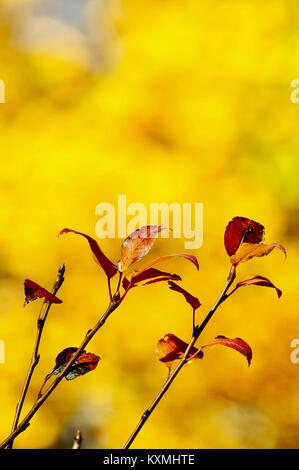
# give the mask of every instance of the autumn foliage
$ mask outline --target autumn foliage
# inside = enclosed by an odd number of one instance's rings
[[[248,286],[262,286],[274,289],[280,298],[283,293],[268,278],[258,275],[245,279],[239,279],[239,265],[255,257],[267,256],[276,247],[286,255],[285,247],[277,243],[264,244],[264,226],[248,218],[237,216],[226,227],[224,238],[224,245],[229,257],[230,265],[229,273],[224,287],[216,303],[198,322],[197,311],[203,307],[200,300],[176,282],[182,281],[181,275],[157,269],[156,266],[170,259],[183,259],[189,261],[198,271],[199,265],[196,256],[184,253],[167,254],[142,264],[136,269],[131,267],[148,255],[163,227],[154,225],[141,227],[128,236],[121,245],[119,262],[112,262],[104,253],[96,240],[82,232],[68,228],[63,229],[59,235],[73,233],[86,239],[95,260],[104,272],[108,281],[109,305],[106,311],[94,327],[87,332],[80,346],[64,348],[56,357],[53,370],[47,375],[42,383],[37,399],[30,411],[20,423],[23,406],[33,373],[39,362],[39,349],[46,320],[52,304],[61,304],[62,302],[56,295],[64,280],[64,267],[60,269],[52,293],[29,278],[24,281],[25,297],[25,304],[39,299],[43,301],[37,324],[37,337],[24,388],[17,408],[12,433],[2,442],[2,448],[11,447],[16,437],[27,428],[32,418],[64,377],[68,382],[97,369],[100,359],[98,354],[86,352],[86,347],[97,332],[102,328],[113,311],[120,306],[131,289],[139,286],[162,282],[166,282],[170,290],[181,296],[191,309],[190,321],[192,334],[188,342],[173,333],[166,333],[158,342],[156,348],[156,358],[168,368],[167,385],[162,388],[152,405],[142,416],[140,423],[127,442],[125,448],[130,447],[145,423],[183,367],[199,359],[209,360],[207,349],[217,346],[223,346],[235,350],[246,358],[249,366],[252,360],[252,349],[246,341],[238,337],[232,339],[220,334],[206,344],[198,345],[199,337],[206,326],[222,303],[241,287]],[[114,286],[112,279],[118,274]],[[131,335],[130,330],[123,334]],[[196,290],[201,290],[199,286],[195,286]]]

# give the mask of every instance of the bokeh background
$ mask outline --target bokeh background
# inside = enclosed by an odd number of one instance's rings
[[[0,277],[1,318],[0,337],[6,344],[6,363],[0,365],[0,428],[3,439],[8,433],[31,353],[39,305],[37,301],[23,309],[23,279],[29,278],[51,289],[59,264],[67,263],[66,281],[60,292],[64,304],[53,307],[46,326],[41,358],[24,411],[33,403],[44,375],[52,369],[55,357],[64,347],[77,345],[108,304],[104,274],[92,260],[86,241],[70,234],[58,239],[59,230],[68,226],[95,236],[96,205],[104,201],[116,203],[118,194],[126,194],[129,202],[204,202],[204,246],[194,252],[200,260],[200,272],[183,260],[167,262],[162,267],[183,276],[183,286],[199,297],[203,305],[197,316],[203,317],[221,290],[229,264],[222,242],[225,225],[235,214],[250,217],[266,225],[266,241],[279,241],[288,248],[288,261],[278,252],[240,266],[239,279],[256,274],[267,276],[284,291],[280,301],[272,290],[256,287],[243,288],[223,306],[201,336],[203,345],[219,333],[231,337],[240,336],[251,344],[255,356],[249,370],[244,359],[233,351],[221,347],[207,351],[205,359],[185,368],[136,441],[134,447],[155,448],[291,448],[299,446],[299,366],[290,362],[290,340],[299,337],[298,314],[299,149],[298,128],[299,106],[290,102],[290,82],[299,76],[299,8],[296,0],[225,0],[92,0],[4,0],[0,2],[0,77],[6,84],[6,104],[0,104],[1,160],[0,183]],[[133,290],[87,349],[103,357],[97,370],[72,382],[64,382],[32,421],[30,428],[16,440],[16,447],[35,448],[71,447],[76,428],[83,431],[84,447],[121,447],[165,380],[166,369],[154,355],[156,341],[169,331],[187,340],[190,333],[190,308],[163,283]],[[183,240],[159,240],[147,258],[183,250]],[[121,239],[101,241],[101,246],[112,259],[118,261]]]

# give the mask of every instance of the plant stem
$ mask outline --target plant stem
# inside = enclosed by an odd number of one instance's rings
[[[121,287],[121,282],[123,274],[122,272],[119,272],[119,276],[118,283],[116,291],[116,293],[119,293],[120,285]]]
[[[31,379],[35,369],[38,364],[40,357],[39,352],[39,348],[44,327],[48,314],[52,304],[45,302],[42,307],[37,321],[37,331],[36,338],[32,355],[30,363],[25,380],[20,397],[19,401],[17,405],[12,427],[12,433],[17,428],[21,413],[28,390],[30,385]],[[58,271],[57,277],[52,290],[52,294],[55,295],[57,293],[64,281],[65,266],[63,264]],[[13,448],[13,439],[10,443],[9,448]]]
[[[226,295],[235,278],[235,268],[231,266],[224,288],[213,307],[207,315],[201,324],[196,326],[194,329],[192,337],[186,349],[183,357],[168,379],[164,384],[162,388],[150,406],[146,410],[142,415],[138,424],[126,443],[123,449],[129,449],[146,422],[157,406],[175,379],[183,367],[188,361],[188,357],[189,353],[194,346],[198,338],[222,302],[226,299]]]
[[[110,301],[112,301],[112,294],[111,285],[111,281],[109,277],[107,277],[108,283],[108,288]]]
[[[21,433],[28,427],[32,418],[62,380],[67,374],[71,368],[83,351],[93,337],[98,331],[105,323],[107,319],[114,310],[119,306],[120,302],[116,302],[112,301],[109,305],[106,311],[100,319],[92,329],[88,331],[85,337],[77,351],[73,355],[70,360],[61,373],[57,375],[55,379],[43,395],[38,398],[30,410],[21,422],[16,428],[0,445],[0,449],[5,448]]]
[[[192,332],[194,332],[196,325],[195,319],[196,311],[193,307],[192,322]]]
[[[81,448],[82,440],[82,435],[80,430],[77,430],[76,435],[75,433],[72,449],[79,449]]]

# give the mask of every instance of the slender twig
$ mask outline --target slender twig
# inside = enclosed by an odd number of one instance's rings
[[[193,307],[192,322],[192,331],[194,331],[196,326],[196,321],[195,319],[196,311]]]
[[[108,288],[110,301],[112,301],[112,297],[111,282],[110,277],[107,277],[108,283]]]
[[[80,430],[77,430],[75,435],[74,438],[72,449],[81,449],[82,439],[82,434]]]
[[[12,433],[17,428],[21,413],[26,397],[34,371],[39,362],[40,357],[39,353],[39,349],[42,335],[45,323],[50,309],[52,304],[49,302],[44,302],[41,309],[37,322],[37,331],[36,338],[32,355],[30,363],[25,380],[20,397],[19,401],[17,405],[12,427]],[[57,293],[64,281],[65,266],[63,265],[59,268],[57,277],[52,290],[52,294],[55,295]],[[13,439],[10,443],[9,448],[12,448],[13,444]]]
[[[129,449],[132,444],[144,425],[159,403],[181,370],[188,361],[189,360],[188,356],[195,344],[200,335],[218,308],[222,302],[226,299],[226,295],[235,278],[235,268],[231,266],[227,280],[223,289],[215,304],[203,321],[200,325],[195,326],[192,337],[188,345],[182,358],[172,373],[164,384],[162,388],[150,406],[146,410],[142,415],[138,424],[126,443],[123,449]]]
[[[226,294],[226,299],[232,295],[238,288],[238,286],[236,286],[231,290],[232,291]]]
[[[34,404],[30,410],[24,418],[16,428],[0,445],[0,449],[5,448],[21,433],[28,427],[32,418],[43,404],[56,388],[69,371],[78,358],[82,353],[90,341],[93,337],[105,323],[108,318],[113,311],[120,305],[120,301],[117,302],[111,301],[106,311],[92,329],[89,330],[81,344],[77,350],[73,355],[61,373],[57,375],[55,379],[46,391],[36,400]]]
[[[120,293],[119,292],[120,287],[123,274],[122,272],[119,272],[119,277],[117,286],[116,293]]]

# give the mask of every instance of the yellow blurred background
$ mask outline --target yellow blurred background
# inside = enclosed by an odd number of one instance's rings
[[[242,288],[222,306],[202,335],[200,343],[205,344],[218,334],[245,339],[253,348],[253,361],[249,370],[243,357],[228,349],[218,348],[207,351],[205,358],[184,369],[134,444],[137,448],[291,448],[299,446],[299,366],[290,362],[290,340],[299,337],[298,314],[299,149],[298,130],[299,106],[290,102],[290,82],[299,76],[299,10],[296,0],[209,0],[50,0],[1,0],[0,5],[0,79],[5,82],[5,103],[0,105],[1,159],[0,184],[0,276],[1,320],[0,337],[6,344],[6,362],[0,365],[0,427],[2,439],[8,434],[31,354],[39,301],[23,308],[23,280],[29,277],[50,290],[61,262],[66,264],[66,280],[59,294],[64,304],[52,307],[44,334],[40,360],[24,411],[31,406],[44,376],[52,369],[56,355],[66,346],[77,346],[107,306],[106,278],[91,258],[87,243],[75,235],[55,236],[65,226],[95,235],[95,208],[101,201],[116,203],[118,194],[126,194],[128,202],[204,202],[204,245],[194,252],[200,263],[200,272],[183,260],[169,261],[160,268],[181,274],[184,286],[203,302],[197,318],[202,319],[222,289],[229,263],[222,243],[226,223],[235,215],[247,216],[266,225],[266,241],[280,241],[288,249],[287,263],[279,251],[240,266],[239,280],[253,274],[269,277],[284,293],[279,301],[272,290],[256,287]],[[83,431],[84,447],[121,447],[164,382],[168,370],[154,357],[156,341],[170,331],[187,341],[190,333],[190,310],[184,300],[161,283],[133,290],[87,349],[103,358],[96,370],[71,382],[63,382],[32,421],[30,428],[15,441],[15,447],[35,448],[70,447],[77,427]],[[183,240],[158,240],[148,258],[184,250]],[[118,261],[121,239],[100,241],[109,258]]]

